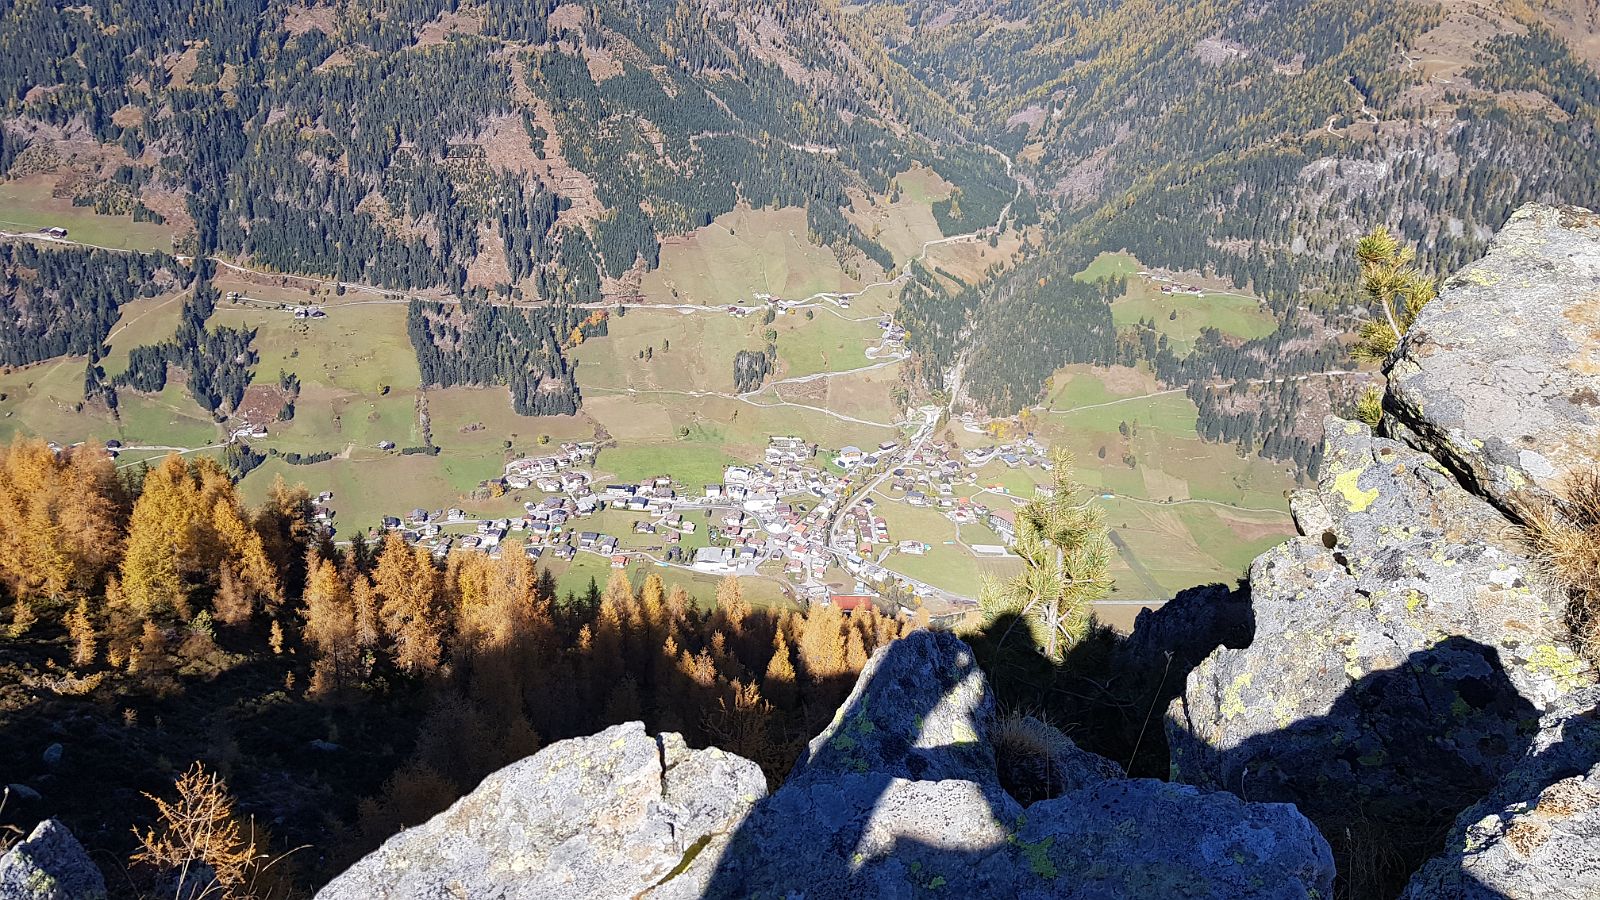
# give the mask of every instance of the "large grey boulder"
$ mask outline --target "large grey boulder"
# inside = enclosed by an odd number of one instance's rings
[[[1600,896],[1600,716],[1600,689],[1575,694],[1541,723],[1540,731],[1526,755],[1487,797],[1460,814],[1443,851],[1412,878],[1403,900],[1586,900]]]
[[[1570,468],[1594,464],[1600,434],[1600,215],[1580,208],[1527,205],[1517,211],[1498,234],[1486,256],[1449,278],[1439,296],[1425,307],[1407,335],[1390,370],[1385,409],[1408,436],[1472,482],[1483,495],[1507,509],[1517,491],[1549,491]]]
[[[39,824],[27,838],[0,856],[0,900],[104,900],[107,894],[103,877],[82,846],[65,826],[53,818]]]
[[[593,736],[559,742],[486,778],[474,791],[428,822],[397,835],[324,888],[318,900],[448,900],[531,900],[535,898],[634,897],[644,892],[702,853],[714,853],[750,808],[767,790],[758,765],[718,749],[689,750],[677,734],[649,737],[639,722],[614,726]]]
[[[1184,693],[1168,712],[1174,778],[1206,788],[1230,790],[1251,800],[1291,802],[1332,836],[1359,830],[1426,854],[1438,830],[1491,789],[1535,737],[1539,716],[1594,680],[1581,660],[1560,641],[1563,598],[1541,582],[1497,509],[1467,491],[1434,458],[1395,441],[1374,437],[1367,427],[1330,418],[1326,423],[1325,462],[1315,497],[1296,498],[1305,518],[1323,525],[1260,556],[1250,568],[1256,638],[1247,649],[1219,649],[1189,674]]]
[[[1024,808],[1000,786],[993,744],[994,700],[969,648],[953,635],[922,631],[877,651],[832,725],[812,742],[793,776],[752,812],[719,859],[704,854],[683,874],[657,888],[652,896],[724,898],[758,896],[853,897],[972,896],[1101,898],[1175,895],[1222,898],[1330,896],[1334,868],[1327,844],[1304,817],[1287,805],[1246,803],[1233,796],[1155,781],[1119,778],[1109,760],[1087,765],[1075,746],[1068,755],[1078,788]]]

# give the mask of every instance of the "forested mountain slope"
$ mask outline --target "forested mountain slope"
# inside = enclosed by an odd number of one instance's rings
[[[485,286],[555,300],[594,300],[603,281],[655,263],[659,236],[700,227],[736,204],[806,206],[813,234],[845,253],[885,260],[888,254],[850,227],[839,211],[849,187],[881,190],[914,159],[924,160],[979,196],[1010,196],[1000,161],[979,147],[961,144],[959,117],[829,6],[815,1],[697,4],[660,1],[575,4],[410,0],[302,5],[275,0],[210,5],[162,0],[129,17],[113,2],[91,2],[63,12],[55,3],[16,3],[0,21],[0,95],[5,101],[5,165],[27,169],[31,139],[43,137],[98,157],[99,176],[116,184],[114,203],[193,223],[196,250],[238,255],[269,267],[402,288]]]
[[[1352,238],[1373,224],[1388,223],[1413,244],[1430,270],[1449,271],[1481,253],[1488,236],[1518,204],[1534,199],[1593,205],[1600,200],[1600,159],[1594,133],[1600,118],[1600,74],[1594,65],[1600,24],[1584,3],[1552,2],[1370,4],[1351,0],[1211,0],[1199,3],[1075,0],[914,0],[867,8],[861,15],[896,57],[971,117],[992,142],[1015,154],[1039,204],[1056,217],[1044,256],[1066,256],[1081,268],[1099,249],[1131,249],[1147,266],[1210,271],[1269,299],[1286,328],[1324,300],[1343,301]],[[1019,312],[986,312],[967,329],[971,344],[993,354],[973,360],[965,386],[980,405],[1005,413],[1035,399],[1043,379],[1062,360],[1042,357],[998,332],[1025,318],[1076,332],[1045,342],[1112,351],[1094,325],[1037,315],[1053,295],[1024,285],[994,292],[1030,306]],[[1035,284],[1073,266],[1048,261],[1017,270],[1015,279]]]
[[[598,0],[589,4],[494,0],[260,0],[223,4],[155,0],[130,17],[109,0],[71,6],[24,0],[0,15],[0,176],[72,169],[54,188],[78,204],[174,225],[180,250],[395,290],[545,302],[561,308],[529,317],[421,313],[410,333],[429,384],[510,384],[520,411],[569,412],[580,402],[566,351],[588,312],[573,307],[640,293],[644,272],[660,264],[661,239],[700,230],[737,205],[805,208],[806,235],[867,282],[896,258],[846,212],[860,196],[898,195],[897,176],[925,164],[954,188],[931,208],[945,236],[992,225],[1022,181],[1010,224],[1043,226],[983,284],[917,272],[895,314],[911,335],[913,381],[928,391],[951,389],[977,411],[1008,415],[1039,399],[1046,379],[1064,363],[1144,364],[1167,384],[1191,389],[1205,432],[1309,465],[1316,441],[1299,427],[1302,395],[1338,406],[1337,391],[1296,379],[1343,363],[1340,338],[1362,314],[1350,285],[1352,238],[1373,225],[1390,224],[1430,270],[1445,272],[1476,256],[1513,207],[1530,200],[1600,204],[1600,20],[1584,0],[1362,3],[1357,0],[915,0],[843,6],[832,0]],[[1144,267],[1193,274],[1267,299],[1275,332],[1251,337],[1210,332],[1172,348],[1151,328],[1109,315],[1121,284],[1077,285],[1083,266],[1104,250],[1130,250]]]

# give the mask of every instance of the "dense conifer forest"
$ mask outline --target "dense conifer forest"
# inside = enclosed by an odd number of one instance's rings
[[[0,334],[0,365],[24,365],[64,355],[93,356],[115,323],[125,302],[179,288],[193,278],[188,269],[165,255],[120,254],[97,250],[67,250],[41,249],[31,244],[0,243]]]
[[[586,338],[606,334],[606,319],[603,313],[588,314],[565,306],[527,310],[468,300],[458,306],[412,301],[408,310],[408,331],[419,362],[423,384],[444,387],[459,385],[507,385],[515,411],[522,415],[572,415],[581,401],[573,369],[561,352],[566,341],[580,343]]]

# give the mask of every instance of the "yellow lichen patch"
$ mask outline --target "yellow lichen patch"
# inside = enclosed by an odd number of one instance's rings
[[[1532,671],[1549,673],[1562,690],[1572,690],[1582,686],[1589,680],[1588,666],[1570,649],[1549,644],[1544,644],[1535,648],[1529,657],[1528,666]]]
[[[1353,643],[1343,647],[1343,653],[1345,657],[1345,664],[1344,669],[1347,677],[1354,681],[1360,680],[1367,673],[1361,663],[1360,650]]]
[[[1225,689],[1223,700],[1220,706],[1220,711],[1224,718],[1231,718],[1244,712],[1246,708],[1242,698],[1242,690],[1250,685],[1254,675],[1249,672],[1244,672],[1235,678],[1233,682]]]
[[[1375,488],[1363,490],[1358,487],[1358,482],[1363,469],[1353,469],[1337,476],[1333,483],[1333,489],[1345,499],[1348,510],[1353,513],[1359,513],[1368,508],[1379,497],[1379,490]]]

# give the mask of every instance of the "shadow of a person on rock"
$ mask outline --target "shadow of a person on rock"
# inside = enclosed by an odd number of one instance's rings
[[[1464,637],[1451,637],[1409,655],[1399,666],[1366,674],[1342,692],[1325,715],[1300,719],[1225,748],[1181,741],[1175,769],[1203,788],[1228,790],[1249,801],[1291,802],[1316,824],[1334,846],[1342,895],[1352,897],[1395,896],[1411,873],[1442,847],[1444,836],[1459,813],[1489,792],[1504,774],[1523,757],[1538,726],[1539,712],[1511,683],[1494,649]]]
[[[1455,637],[1413,654],[1395,669],[1371,673],[1350,685],[1328,711],[1229,747],[1204,747],[1203,769],[1215,776],[1197,789],[1148,781],[1109,781],[1072,791],[1061,803],[1098,804],[1108,818],[1068,841],[1023,841],[1029,815],[1044,818],[1063,809],[1024,808],[1000,785],[993,745],[995,703],[970,648],[952,635],[922,633],[880,650],[831,725],[810,743],[784,785],[750,811],[703,884],[662,885],[667,896],[824,898],[909,896],[947,887],[963,896],[1167,896],[1181,884],[1186,896],[1311,897],[1334,862],[1315,835],[1301,845],[1299,869],[1284,861],[1293,833],[1218,857],[1213,837],[1183,830],[1205,826],[1177,820],[1211,791],[1229,791],[1252,806],[1221,794],[1208,795],[1234,817],[1272,815],[1264,830],[1290,828],[1281,808],[1262,801],[1294,802],[1334,846],[1341,873],[1338,896],[1395,896],[1411,873],[1440,849],[1453,817],[1486,794],[1525,751],[1539,716],[1507,678],[1495,650]],[[1161,801],[1117,806],[1119,796],[1134,789],[1156,791]],[[1237,883],[1217,869],[1242,865]],[[1275,843],[1279,856],[1250,854]]]

